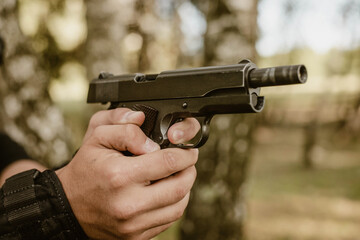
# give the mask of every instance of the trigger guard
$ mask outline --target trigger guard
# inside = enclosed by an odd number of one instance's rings
[[[199,122],[201,126],[201,136],[199,140],[196,143],[192,144],[176,144],[175,146],[179,148],[187,149],[194,148],[198,148],[204,145],[207,141],[209,137],[210,131],[210,122],[213,116],[210,116],[206,117],[196,118]]]

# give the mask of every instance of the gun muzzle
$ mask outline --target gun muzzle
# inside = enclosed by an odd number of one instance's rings
[[[282,85],[296,84],[305,83],[307,79],[307,71],[305,65],[292,65],[288,66],[283,66],[267,68],[260,68],[252,70],[249,75],[249,86],[254,88],[259,87],[273,86]]]

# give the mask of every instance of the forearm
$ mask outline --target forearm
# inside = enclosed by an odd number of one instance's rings
[[[2,186],[7,178],[8,178],[18,173],[28,170],[33,169],[38,169],[39,171],[43,171],[47,168],[46,167],[39,163],[33,160],[27,159],[20,159],[10,164],[6,167],[4,169],[0,174],[0,186]]]

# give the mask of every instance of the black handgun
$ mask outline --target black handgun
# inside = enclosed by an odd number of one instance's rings
[[[87,103],[110,103],[109,109],[124,107],[144,112],[146,117],[144,123],[141,127],[144,133],[163,148],[171,147],[190,148],[198,148],[206,142],[209,136],[211,119],[216,114],[256,113],[262,111],[265,101],[264,97],[260,95],[260,87],[305,83],[307,79],[307,71],[305,65],[295,65],[266,68],[257,68],[255,64],[248,60],[243,60],[237,64],[232,65],[205,67],[181,70],[165,71],[158,74],[140,74],[142,73],[119,75],[115,76],[109,73],[100,73],[99,77],[90,82]],[[167,138],[167,131],[173,124],[189,117],[194,117],[201,123],[201,130],[193,143],[172,145]]]

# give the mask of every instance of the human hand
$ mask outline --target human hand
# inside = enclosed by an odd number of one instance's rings
[[[72,161],[65,167],[57,171],[58,176],[63,185],[65,191],[75,215],[86,234],[92,239],[150,239],[166,229],[174,222],[181,217],[188,202],[190,191],[196,176],[195,164],[198,156],[197,149],[186,150],[173,148],[161,150],[158,145],[145,136],[140,127],[146,117],[140,112],[133,112],[127,109],[115,109],[97,113],[92,118],[82,146]],[[174,124],[169,130],[168,136],[171,143],[179,143],[189,140],[194,137],[199,128],[199,123],[194,119],[187,119],[183,122]],[[137,156],[128,157],[124,156],[120,151],[129,151]]]

